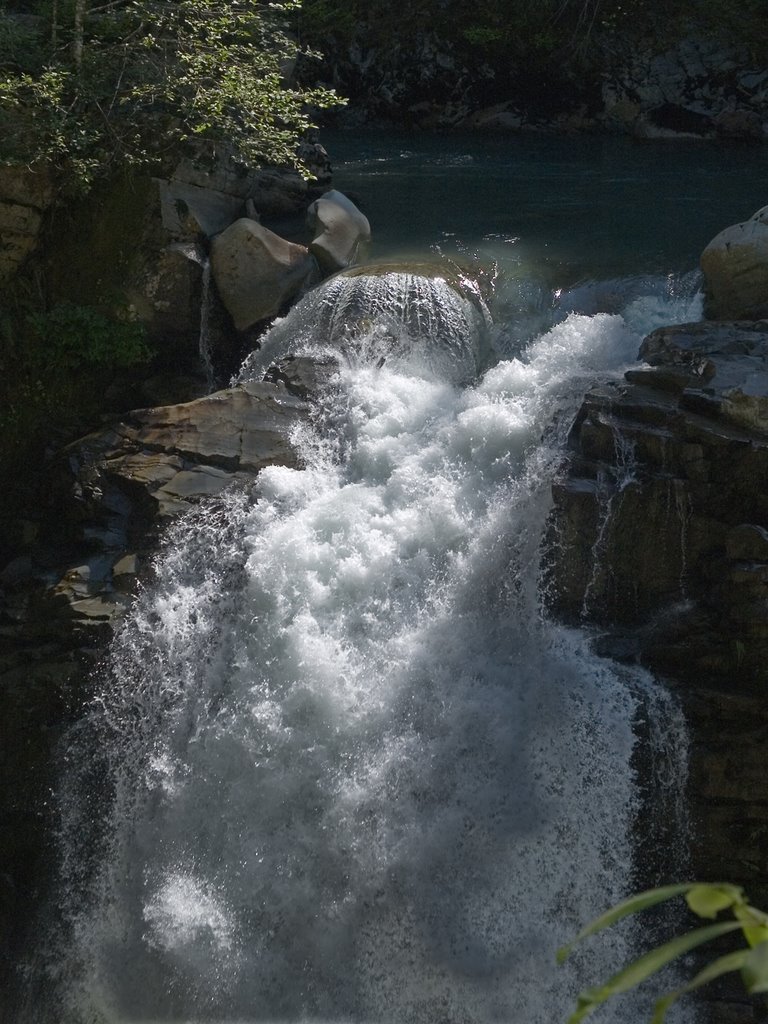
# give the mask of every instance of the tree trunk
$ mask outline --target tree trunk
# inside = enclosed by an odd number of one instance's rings
[[[84,37],[84,28],[87,0],[75,0],[72,49],[72,57],[76,68],[79,72],[82,64]]]

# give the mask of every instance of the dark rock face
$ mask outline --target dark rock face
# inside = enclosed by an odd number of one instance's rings
[[[647,45],[628,47],[624,53],[618,52],[608,59],[602,85],[603,120],[621,130],[629,130],[642,137],[667,138],[697,136],[765,140],[768,120],[766,85],[767,76],[762,71],[749,66],[747,57],[739,47],[712,36],[688,35],[663,52],[658,52]]]
[[[559,47],[541,67],[534,68],[526,57],[470,52],[459,41],[426,29],[408,35],[394,31],[384,40],[375,26],[362,24],[348,45],[331,44],[328,63],[333,70],[333,83],[351,102],[339,120],[348,125],[392,123],[435,129],[455,128],[502,132],[519,131],[592,132],[602,130],[655,139],[717,138],[764,142],[768,137],[768,76],[761,66],[753,66],[742,46],[724,41],[712,32],[675,37],[628,33],[602,36],[596,31],[588,68],[563,58]]]
[[[628,372],[624,383],[597,388],[588,394],[571,435],[574,454],[567,475],[556,488],[556,529],[559,555],[553,568],[553,605],[561,615],[614,627],[645,626],[662,611],[665,643],[659,647],[659,628],[638,642],[645,658],[663,669],[695,679],[703,672],[726,679],[733,670],[762,681],[767,672],[761,589],[764,572],[759,541],[768,510],[768,322],[685,325],[657,330],[644,342],[642,353],[652,367]],[[710,618],[706,639],[692,647],[688,640],[690,616]],[[679,651],[668,635],[677,629],[681,636]]]
[[[692,825],[690,876],[710,880],[727,879],[743,885],[759,907],[768,902],[768,799],[765,786],[764,742],[768,732],[768,709],[764,697],[768,671],[768,322],[707,322],[659,329],[647,338],[640,352],[650,365],[627,373],[624,381],[595,388],[586,397],[571,433],[571,456],[555,489],[549,578],[551,607],[566,620],[599,627],[600,652],[646,665],[668,680],[679,693],[692,735],[688,793]],[[754,1008],[737,987],[713,996],[713,1020],[754,1021]]]
[[[19,168],[0,165],[0,281],[10,278],[34,251],[38,246],[44,214],[54,200],[53,176],[42,170],[33,171],[25,167]]]

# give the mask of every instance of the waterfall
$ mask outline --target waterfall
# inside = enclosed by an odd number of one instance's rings
[[[210,321],[213,298],[211,283],[212,272],[209,257],[200,244],[191,242],[177,242],[170,245],[170,251],[180,253],[186,258],[201,267],[199,328],[198,333],[198,351],[201,367],[205,375],[207,393],[212,393],[216,387],[211,348]]]
[[[69,739],[62,792],[61,869],[57,923],[37,956],[38,994],[28,1020],[87,1024],[188,1021],[379,1022],[383,1024],[554,1024],[565,1019],[576,992],[620,965],[635,948],[632,925],[590,945],[558,970],[553,951],[599,911],[637,887],[632,833],[642,804],[633,765],[635,720],[655,704],[653,680],[594,656],[585,635],[550,623],[541,606],[538,575],[541,540],[565,435],[589,380],[619,371],[636,353],[640,338],[618,314],[570,315],[524,349],[480,374],[483,318],[477,307],[442,282],[388,274],[386,278],[336,278],[289,315],[243,372],[250,374],[289,345],[320,352],[332,341],[344,351],[312,423],[296,438],[304,469],[264,469],[252,493],[232,493],[194,511],[170,529],[151,585],[117,635],[92,711]],[[630,996],[601,1018],[607,1022],[641,1021],[642,1003]],[[664,749],[681,743],[667,730]]]
[[[199,346],[199,352],[201,364],[206,376],[207,392],[211,393],[215,390],[216,384],[211,352],[210,319],[212,298],[211,285],[211,267],[209,259],[206,255],[202,264],[202,274],[200,308]]]
[[[286,351],[320,355],[327,350],[344,352],[351,356],[380,362],[406,356],[412,373],[441,377],[445,381],[463,383],[475,378],[480,368],[488,364],[491,354],[488,336],[488,314],[474,282],[464,278],[450,283],[442,277],[399,271],[377,273],[341,274],[309,293],[291,312],[290,316],[273,327],[261,348],[245,361],[240,377],[261,376],[271,362]]]

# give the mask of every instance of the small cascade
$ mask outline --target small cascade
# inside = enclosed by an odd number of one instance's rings
[[[179,242],[172,245],[171,249],[182,254],[188,259],[201,267],[200,308],[198,340],[198,349],[201,367],[205,375],[208,394],[216,390],[216,383],[212,360],[210,330],[210,321],[213,298],[210,261],[208,255],[199,244],[190,242]]]
[[[671,479],[670,484],[673,494],[675,513],[676,518],[679,524],[680,550],[680,563],[679,584],[681,597],[685,600],[688,596],[688,541],[689,523],[691,516],[691,503],[690,496],[684,482],[678,479]]]
[[[598,477],[598,492],[600,511],[596,538],[591,551],[592,568],[589,580],[585,589],[581,612],[582,619],[587,620],[593,609],[593,594],[604,572],[604,561],[611,523],[619,501],[626,488],[636,481],[636,463],[634,443],[623,435],[615,426],[613,430],[614,450],[614,464],[607,470],[601,470]]]
[[[212,302],[211,271],[210,260],[206,257],[202,265],[202,273],[200,311],[199,348],[200,361],[205,373],[207,386],[207,393],[213,392],[216,388],[216,382],[212,359],[210,331],[210,319]]]
[[[380,273],[340,274],[324,283],[304,297],[284,320],[273,327],[259,350],[246,360],[240,378],[261,377],[269,364],[287,353],[315,355],[330,352],[341,353],[349,358],[382,362],[406,356],[413,370],[459,383],[471,381],[489,361],[487,313],[470,282],[452,284],[442,277],[386,270]]]

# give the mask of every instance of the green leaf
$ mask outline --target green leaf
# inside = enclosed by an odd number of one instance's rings
[[[650,1024],[662,1024],[669,1008],[682,996],[691,992],[725,974],[742,969],[750,951],[746,949],[742,949],[718,958],[703,969],[686,985],[665,995],[655,1003],[653,1015]]]
[[[741,969],[742,980],[748,993],[753,994],[768,992],[768,942],[764,942],[747,951],[747,957]]]
[[[741,927],[739,921],[729,921],[703,927],[676,938],[648,952],[621,970],[600,987],[586,990],[578,996],[576,1012],[569,1018],[568,1024],[577,1024],[613,995],[619,994],[627,991],[649,978],[675,959],[702,944]]]
[[[714,919],[720,911],[744,903],[744,895],[742,887],[722,883],[718,884],[705,884],[697,885],[686,894],[686,901],[690,909],[700,917]]]
[[[749,905],[734,907],[734,915],[741,924],[746,939],[750,947],[757,947],[768,940],[768,916],[762,911]]]
[[[575,946],[585,938],[613,925],[625,917],[673,898],[695,888],[699,888],[699,883],[680,883],[650,890],[631,897],[613,907],[590,923],[568,944],[557,951],[557,961],[560,965],[570,954]]]

